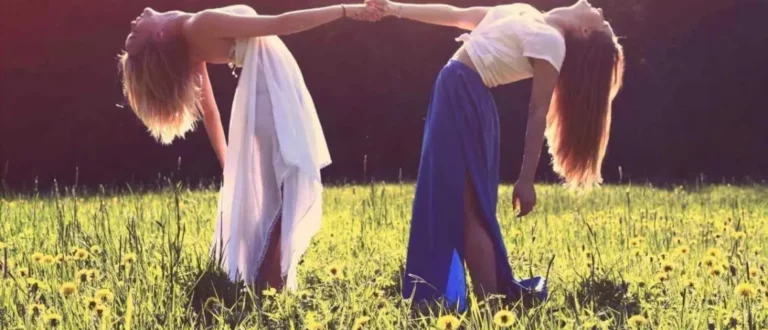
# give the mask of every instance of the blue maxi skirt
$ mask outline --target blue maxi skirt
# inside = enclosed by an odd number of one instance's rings
[[[403,282],[403,296],[417,303],[424,301],[443,301],[449,308],[466,309],[467,286],[464,265],[464,194],[467,173],[469,173],[476,194],[479,211],[494,246],[499,293],[511,300],[518,300],[530,292],[543,301],[546,297],[545,281],[539,277],[518,282],[514,278],[496,216],[499,179],[499,121],[496,106],[490,91],[484,84],[478,73],[459,61],[451,60],[441,71],[434,86],[426,121],[413,209],[405,272]]]

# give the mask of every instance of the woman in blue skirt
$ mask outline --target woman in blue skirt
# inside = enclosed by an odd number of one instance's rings
[[[464,44],[439,74],[432,93],[425,129],[414,203],[403,290],[404,297],[413,297],[414,302],[444,300],[451,308],[466,309],[465,262],[472,279],[474,291],[481,298],[491,294],[502,294],[513,301],[529,297],[546,299],[545,280],[540,278],[517,281],[513,275],[496,215],[499,174],[499,124],[497,110],[489,88],[531,78],[533,83],[527,123],[523,164],[512,196],[520,217],[528,214],[535,205],[536,197],[533,183],[543,141],[546,136],[555,171],[571,186],[591,186],[601,182],[600,168],[608,141],[612,102],[621,85],[623,70],[623,50],[601,10],[582,0],[569,7],[557,8],[544,13],[525,3],[491,7],[475,7],[463,9],[441,4],[403,4],[385,0],[368,0],[366,4],[388,15],[472,31],[457,38]]]

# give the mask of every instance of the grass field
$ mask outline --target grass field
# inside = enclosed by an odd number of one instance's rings
[[[523,219],[515,219],[510,200],[511,187],[502,187],[498,213],[513,268],[521,277],[546,274],[550,260],[555,257],[550,273],[550,300],[531,309],[501,305],[496,299],[484,304],[474,301],[469,311],[461,315],[443,309],[417,315],[399,295],[400,277],[404,261],[413,188],[412,184],[331,187],[325,190],[323,230],[316,236],[299,269],[301,290],[294,293],[260,293],[259,298],[247,293],[234,305],[232,289],[207,270],[217,195],[212,189],[191,191],[176,185],[154,193],[95,193],[82,197],[72,189],[42,196],[6,197],[0,202],[0,329],[34,329],[55,327],[67,329],[170,329],[241,327],[245,329],[436,329],[496,329],[507,325],[515,329],[763,329],[768,327],[768,298],[765,269],[768,249],[768,186],[695,186],[666,190],[642,186],[609,186],[579,196],[558,186],[538,186],[539,203],[534,214]],[[221,299],[204,299],[212,290],[198,281],[204,273],[208,284],[213,279]]]

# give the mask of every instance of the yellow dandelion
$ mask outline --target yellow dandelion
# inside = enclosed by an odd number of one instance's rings
[[[639,257],[642,256],[642,250],[638,249],[634,249],[633,248],[632,253],[635,257]]]
[[[750,277],[756,277],[760,274],[759,269],[755,268],[750,268],[749,273]]]
[[[632,247],[637,247],[641,244],[640,239],[636,238],[634,238],[629,241],[629,245]]]
[[[494,323],[499,327],[504,327],[502,328],[510,327],[516,320],[514,314],[507,310],[502,310],[498,312],[497,312],[494,317]]]
[[[323,324],[317,322],[311,321],[312,322],[307,322],[307,330],[320,330],[324,328]]]
[[[734,239],[739,240],[746,238],[746,233],[741,231],[740,231],[732,233],[732,236]]]
[[[328,275],[329,274],[332,278],[337,279],[343,278],[342,277],[342,270],[340,266],[336,265],[332,265],[327,268]]]
[[[65,261],[65,257],[62,255],[61,254],[57,255],[54,259],[55,259],[55,263],[63,263]]]
[[[95,255],[100,254],[102,251],[101,247],[97,245],[95,245],[90,247],[90,252]]]
[[[661,260],[666,260],[668,255],[666,254],[668,253],[663,253],[659,254],[660,261]]]
[[[88,270],[78,270],[75,274],[75,281],[77,281],[79,283],[86,283],[89,281]]]
[[[687,246],[680,246],[679,248],[678,246],[677,252],[682,255],[685,255],[689,253],[690,252],[690,248]]]
[[[662,263],[661,267],[664,272],[672,272],[676,267],[677,266],[673,263],[668,261],[666,261]]]
[[[659,282],[664,282],[668,280],[669,279],[669,275],[668,274],[664,272],[660,272],[655,275],[655,279]]]
[[[676,237],[674,238],[673,239],[673,243],[679,245],[684,243],[684,239],[680,237]]]
[[[17,273],[19,277],[25,278],[29,276],[29,272],[28,268],[24,267],[17,269]]]
[[[86,307],[90,310],[94,310],[100,305],[99,301],[94,298],[90,297],[88,297],[85,301],[85,303]]]
[[[90,280],[92,281],[96,280],[99,276],[100,275],[100,271],[97,269],[92,269],[87,271],[87,274]]]
[[[752,251],[755,256],[759,256],[762,251],[762,249],[760,248],[754,248]]]
[[[355,330],[359,330],[363,329],[364,325],[368,322],[369,322],[371,318],[367,316],[364,316],[357,318],[353,325],[352,329]]]
[[[742,283],[737,286],[734,291],[737,296],[740,296],[744,298],[750,298],[755,297],[757,293],[756,288],[753,284],[747,283]]]
[[[437,322],[437,328],[443,330],[449,330],[458,329],[461,323],[459,319],[452,315],[447,315],[440,317]]]
[[[696,280],[689,278],[688,278],[684,280],[683,283],[686,288],[694,289],[698,286],[698,282]]]
[[[113,199],[113,204],[118,204],[118,199],[119,198],[115,197]]]
[[[39,252],[36,252],[32,254],[31,257],[35,262],[41,262],[44,256],[43,254]]]
[[[62,284],[59,290],[60,294],[64,296],[69,296],[73,294],[77,291],[77,286],[72,282],[67,282]]]
[[[629,318],[628,323],[630,326],[636,328],[641,327],[647,324],[648,322],[646,318],[644,316],[640,315],[636,315]]]
[[[39,262],[44,265],[50,265],[55,263],[55,258],[51,255],[45,255]]]
[[[266,290],[263,290],[261,295],[269,297],[274,296],[278,293],[277,292],[275,288],[270,288]]]
[[[65,262],[72,262],[74,261],[78,259],[75,256],[71,256],[69,255],[64,257]]]
[[[95,294],[95,298],[103,303],[112,302],[114,298],[114,295],[110,290],[106,289],[99,289]]]
[[[94,311],[99,318],[102,318],[108,315],[109,313],[109,309],[106,307],[102,305],[100,305],[96,307]]]
[[[709,256],[716,258],[720,258],[722,257],[722,253],[719,249],[715,248],[711,248],[705,253]]]
[[[28,306],[29,313],[34,316],[38,316],[42,314],[42,313],[45,309],[45,306],[41,304],[30,304],[32,305]]]
[[[137,258],[137,255],[134,253],[129,253],[125,255],[124,255],[122,259],[122,263],[125,265],[131,265],[136,262]]]
[[[720,233],[716,233],[712,236],[716,239],[720,239],[722,236],[722,234]]]
[[[55,328],[61,325],[62,319],[62,318],[59,314],[55,313],[49,313],[44,316],[44,322],[49,326],[53,328]]]
[[[715,257],[711,256],[708,255],[702,259],[702,264],[708,267],[712,267],[716,264],[717,260]]]
[[[709,271],[708,271],[710,275],[714,277],[718,277],[722,275],[723,271],[722,267],[718,266],[717,266],[710,268]]]
[[[79,260],[86,260],[89,256],[89,252],[83,249],[78,249],[75,254],[74,256]]]

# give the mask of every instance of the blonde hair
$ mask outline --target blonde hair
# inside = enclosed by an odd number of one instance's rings
[[[609,138],[612,107],[612,102],[622,85],[624,68],[624,56],[623,49],[616,37],[609,33],[593,32],[587,38],[579,37],[572,33],[566,33],[566,55],[547,117],[547,127],[545,133],[552,158],[553,170],[564,179],[567,186],[576,187],[590,187],[602,183],[601,168]]]
[[[123,82],[123,93],[133,111],[147,128],[152,137],[164,144],[170,144],[176,137],[183,138],[186,132],[194,130],[196,122],[201,118],[201,108],[199,98],[201,84],[198,77],[190,71],[189,55],[187,44],[183,38],[177,38],[170,41],[162,43],[147,40],[140,50],[134,54],[124,52],[119,55],[119,64]]]

